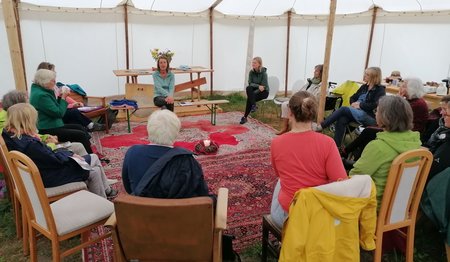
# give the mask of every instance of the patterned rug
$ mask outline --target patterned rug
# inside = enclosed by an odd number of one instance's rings
[[[202,166],[210,191],[216,194],[219,187],[225,187],[229,189],[228,219],[228,233],[236,236],[235,249],[241,250],[261,240],[261,215],[269,212],[272,193],[276,179],[270,161],[270,143],[274,135],[274,129],[251,118],[244,126],[238,123],[242,113],[231,112],[217,115],[217,126],[210,125],[209,115],[181,117],[182,127],[180,134],[176,141],[175,145],[192,150],[196,142],[203,139],[211,139],[220,145],[217,155],[201,156],[196,157]],[[127,133],[126,123],[122,122],[113,125],[109,135],[99,133],[97,139],[93,142],[97,149],[111,162],[104,167],[108,178],[114,178],[121,181],[121,168],[125,152],[131,146],[135,144],[148,144],[146,128],[146,123],[132,123],[132,134]],[[112,254],[111,239],[102,242],[93,247],[85,249],[85,261],[112,261]],[[123,195],[125,191],[121,182],[114,185]]]

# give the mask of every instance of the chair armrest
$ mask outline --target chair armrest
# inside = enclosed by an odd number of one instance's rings
[[[228,189],[226,188],[219,188],[216,208],[215,223],[215,228],[218,229],[225,230],[227,226],[227,217],[228,197]]]
[[[89,105],[91,105],[90,102],[92,100],[99,100],[102,106],[105,107],[106,105],[106,97],[89,96],[88,96],[86,96],[86,98],[88,102]]]
[[[109,228],[112,229],[116,228],[117,224],[117,222],[115,212],[111,214],[111,215],[105,223],[104,226]]]

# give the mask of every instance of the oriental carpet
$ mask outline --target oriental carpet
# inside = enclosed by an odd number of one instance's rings
[[[262,214],[269,213],[272,194],[276,178],[270,162],[270,144],[274,134],[274,129],[256,120],[249,118],[248,123],[240,126],[238,122],[243,113],[236,112],[218,114],[216,127],[210,124],[208,115],[181,117],[182,129],[174,145],[193,150],[195,143],[203,139],[210,139],[219,144],[219,149],[216,155],[203,155],[197,156],[197,160],[201,163],[207,183],[211,192],[216,194],[219,187],[225,187],[229,189],[227,233],[236,236],[234,243],[235,249],[239,251],[261,240],[261,228]],[[132,123],[132,134],[127,133],[126,122],[114,123],[109,135],[100,132],[94,142],[95,146],[106,158],[110,159],[110,163],[105,166],[107,177],[120,180],[115,186],[121,194],[125,193],[121,180],[121,168],[125,152],[131,146],[135,144],[148,144],[146,123]],[[85,261],[112,261],[113,252],[111,239],[107,239],[92,247],[85,249]],[[97,230],[104,230],[102,227]]]

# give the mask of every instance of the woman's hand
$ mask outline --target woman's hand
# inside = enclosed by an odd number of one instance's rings
[[[174,98],[170,96],[169,96],[165,98],[165,101],[169,104],[173,104],[174,102]]]
[[[262,92],[265,90],[265,89],[263,85],[259,85],[259,87],[258,87],[261,93]]]
[[[351,105],[352,107],[356,109],[360,109],[360,102],[353,102]]]
[[[56,136],[49,135],[45,141],[46,144],[51,143],[57,144],[59,141],[58,142],[58,137]]]
[[[73,108],[83,107],[85,105],[81,102],[76,102],[73,104]]]

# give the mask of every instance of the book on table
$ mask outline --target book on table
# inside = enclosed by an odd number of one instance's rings
[[[179,102],[179,105],[182,106],[189,106],[193,104],[192,102],[186,101],[183,101]]]

